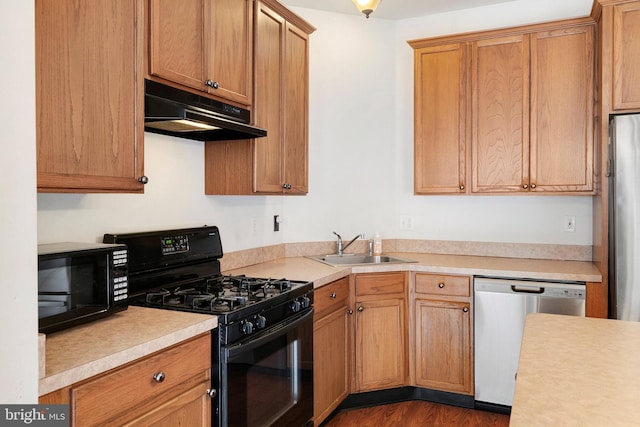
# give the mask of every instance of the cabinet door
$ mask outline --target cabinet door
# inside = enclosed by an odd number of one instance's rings
[[[308,190],[308,58],[308,35],[287,21],[285,29],[284,94],[284,147],[284,169],[283,173],[286,192],[292,194],[306,194]]]
[[[349,394],[350,375],[349,364],[349,332],[350,317],[347,312],[347,306],[343,305],[338,309],[314,322],[314,419],[315,425],[319,425]]]
[[[36,120],[38,191],[77,192],[98,192],[102,191],[143,192],[143,186],[138,180],[143,174],[143,113],[144,91],[141,72],[136,67],[142,62],[143,30],[143,5],[141,1],[117,0],[99,0],[86,2],[51,0],[37,0],[35,5],[36,51]]]
[[[529,36],[525,35],[514,36],[473,42],[472,73],[473,98],[472,103],[472,192],[508,192],[527,191],[529,183]]]
[[[204,18],[210,23],[205,26],[205,57],[207,61],[205,65],[205,77],[218,84],[217,88],[207,86],[209,93],[234,101],[249,105],[251,101],[252,85],[252,71],[253,0],[212,0],[208,2],[209,9]]]
[[[149,6],[149,22],[150,32],[149,36],[150,74],[159,77],[200,90],[206,90],[205,80],[205,0],[151,0]]]
[[[640,108],[640,66],[640,2],[636,1],[614,6],[613,21],[613,110],[636,109]]]
[[[116,421],[115,425],[131,427],[136,426],[145,427],[149,426],[158,427],[193,426],[207,427],[211,426],[211,398],[207,393],[207,389],[211,388],[209,382],[203,382],[197,386],[160,405],[152,411],[128,423],[120,424]]]
[[[468,303],[415,299],[415,338],[416,358],[415,363],[416,385],[441,390],[467,394],[472,394],[473,390],[471,365],[470,324],[471,315]]]
[[[443,46],[424,48],[415,51],[415,76],[414,159],[414,193],[419,194],[429,194],[464,193],[466,186],[466,153],[468,90],[468,57],[466,44],[453,44]]]
[[[584,26],[580,27],[538,33],[531,35],[531,103],[530,116],[531,130],[530,153],[530,190],[538,192],[547,191],[564,192],[593,190],[593,145],[594,61],[594,26]]]
[[[406,374],[406,344],[404,336],[406,332],[405,319],[405,300],[400,298],[392,298],[388,299],[356,302],[355,328],[356,332],[355,351],[356,387],[358,392],[395,387],[404,385]]]
[[[283,74],[283,67],[285,43],[285,22],[284,18],[263,4],[258,2],[256,21],[255,54],[255,68],[256,90],[254,102],[255,122],[257,126],[268,129],[268,135],[256,141],[254,157],[254,191],[260,193],[281,193],[283,189],[282,163],[283,153],[282,141],[283,137],[282,118],[284,114],[282,91],[284,87]]]

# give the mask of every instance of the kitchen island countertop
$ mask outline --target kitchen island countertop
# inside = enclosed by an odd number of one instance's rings
[[[542,314],[530,314],[526,319],[510,423],[511,427],[528,426],[625,426],[636,425],[640,419],[640,406],[637,401],[640,393],[640,322],[636,322]]]

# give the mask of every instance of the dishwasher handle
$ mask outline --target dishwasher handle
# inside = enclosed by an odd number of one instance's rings
[[[521,293],[538,294],[542,294],[546,291],[544,287],[533,288],[529,287],[525,288],[519,287],[515,285],[511,285],[511,290],[516,293]]]

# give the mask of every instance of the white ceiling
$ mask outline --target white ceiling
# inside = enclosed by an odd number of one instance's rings
[[[380,4],[376,10],[371,16],[380,19],[403,19],[422,16],[450,11],[477,7],[494,4],[503,3],[515,0],[381,0]],[[284,4],[288,6],[296,6],[301,7],[355,15],[360,14],[351,0],[279,0]]]

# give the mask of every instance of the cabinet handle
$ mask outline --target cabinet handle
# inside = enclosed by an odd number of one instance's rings
[[[445,286],[445,284],[443,283],[439,283],[438,286],[440,289],[444,288]]]
[[[359,306],[357,310],[359,311],[357,312],[361,312],[365,309],[364,308],[363,306]]]
[[[353,314],[353,310],[352,309],[348,309],[347,312],[348,315],[352,315]]]
[[[140,176],[142,177],[138,178],[138,181],[143,184],[147,184],[149,181],[148,177],[146,176]]]
[[[153,380],[157,382],[158,383],[162,383],[165,379],[165,373],[161,371],[160,372],[153,374]]]
[[[523,184],[522,187],[524,189],[528,189],[528,185],[527,184]]]
[[[209,397],[212,398],[216,397],[217,393],[217,390],[215,389],[207,389],[207,391],[206,392]]]
[[[459,187],[459,188],[461,191],[465,190],[465,187],[462,183]]]
[[[282,187],[283,189],[288,190],[292,188],[292,185],[287,183],[283,184]]]
[[[469,309],[468,307],[464,307],[463,310],[464,313],[466,313],[470,310]]]
[[[536,188],[536,184],[534,183],[532,183],[531,186],[532,189],[535,189]]]
[[[219,87],[219,83],[215,81],[209,79],[204,82],[205,85],[214,89],[218,89]]]
[[[330,298],[335,299],[337,297],[336,293],[331,293],[330,296]]]

